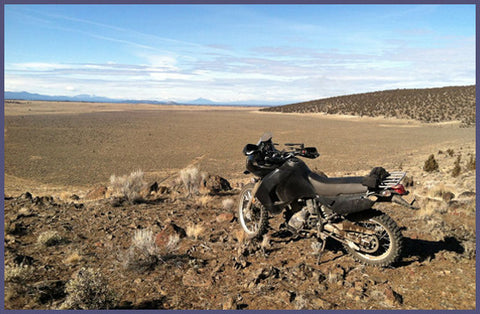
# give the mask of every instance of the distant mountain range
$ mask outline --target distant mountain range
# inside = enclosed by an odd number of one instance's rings
[[[106,97],[84,94],[73,96],[55,96],[24,92],[26,91],[18,92],[5,91],[4,96],[5,100],[20,100],[53,101],[89,102],[121,103],[143,103],[156,104],[179,105],[215,105],[222,106],[232,105],[255,106],[269,106],[280,105],[283,104],[278,102],[258,101],[241,101],[221,103],[202,98],[199,98],[191,101],[181,102],[166,101],[146,100],[116,99]]]

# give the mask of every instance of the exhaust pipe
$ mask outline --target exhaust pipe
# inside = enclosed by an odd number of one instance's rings
[[[408,208],[410,209],[417,210],[420,208],[412,205],[416,200],[417,199],[413,199],[413,200],[410,204],[406,201],[400,196],[398,195],[394,195],[392,198],[392,200],[393,202]]]

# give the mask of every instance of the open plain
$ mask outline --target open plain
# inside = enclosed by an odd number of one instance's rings
[[[5,104],[5,265],[35,269],[32,275],[22,279],[6,280],[5,308],[18,309],[59,309],[68,297],[67,284],[83,266],[93,268],[108,278],[108,286],[118,296],[112,308],[223,309],[475,309],[475,170],[468,165],[469,158],[475,159],[475,127],[463,128],[456,122],[427,124],[412,120],[261,112],[252,107],[204,107],[10,101]],[[365,175],[376,165],[391,170],[404,169],[412,179],[411,194],[418,199],[421,209],[415,212],[392,204],[384,208],[404,230],[406,250],[400,263],[391,268],[379,269],[358,264],[336,244],[330,242],[319,264],[311,252],[311,239],[293,241],[274,237],[274,229],[269,234],[269,242],[260,249],[257,244],[242,237],[235,209],[225,205],[228,198],[236,201],[239,188],[250,179],[243,174],[245,161],[241,150],[246,143],[256,143],[264,131],[273,132],[275,143],[295,142],[317,147],[321,157],[307,162],[311,169],[324,172],[329,176]],[[176,232],[201,225],[199,234],[181,233],[177,251],[160,259],[151,270],[141,272],[125,268],[123,262],[136,230],[151,230],[158,235],[174,224]],[[100,186],[108,187],[111,175],[126,175],[141,169],[147,182],[155,182],[166,188],[164,194],[149,195],[148,202],[114,204],[107,193],[95,198],[88,197],[89,192]],[[190,165],[229,181],[233,190],[186,197],[178,178],[180,171]],[[47,231],[55,231],[64,239],[54,246],[39,246],[38,236]],[[438,160],[439,170],[432,173],[423,172],[424,162],[431,153]],[[453,178],[451,173],[458,155],[461,155],[461,174]],[[232,219],[218,219],[226,212],[234,214]]]

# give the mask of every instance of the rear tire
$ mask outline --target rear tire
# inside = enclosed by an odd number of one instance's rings
[[[243,229],[249,238],[260,238],[267,232],[268,228],[268,215],[267,211],[263,205],[257,200],[252,204],[249,210],[247,210],[247,206],[249,202],[252,197],[252,192],[255,184],[249,183],[243,187],[240,193],[238,204],[239,221]]]
[[[352,255],[355,260],[367,265],[382,267],[386,267],[398,261],[401,256],[403,245],[403,237],[400,229],[393,219],[386,214],[376,210],[373,210],[369,212],[356,215],[348,218],[351,222],[371,230],[375,230],[375,236],[373,239],[372,244],[366,245],[357,250],[345,244],[344,245],[345,249]]]

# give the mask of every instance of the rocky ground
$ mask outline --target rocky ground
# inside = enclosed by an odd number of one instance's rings
[[[440,163],[452,165],[431,173],[423,171],[420,165],[406,164],[401,166],[410,174],[405,181],[422,208],[416,211],[389,204],[377,207],[389,214],[401,226],[405,241],[405,251],[399,263],[388,268],[375,268],[357,263],[333,240],[327,243],[326,251],[320,256],[313,254],[312,239],[293,240],[277,230],[282,215],[270,219],[271,230],[262,242],[247,240],[238,222],[235,206],[239,189],[245,180],[230,179],[231,191],[219,177],[212,177],[207,189],[187,196],[185,188],[176,177],[158,185],[149,184],[141,196],[130,201],[119,199],[112,194],[108,185],[93,187],[84,193],[73,193],[33,195],[26,191],[20,195],[5,195],[5,307],[9,309],[89,308],[93,305],[75,299],[85,286],[74,286],[92,269],[105,297],[92,306],[127,309],[475,309],[475,241],[475,170],[467,168],[468,156],[473,154],[474,148],[470,151],[439,152],[434,155]],[[135,237],[143,233],[154,238],[153,247],[135,247]],[[453,178],[451,172],[456,156],[462,152],[461,173]],[[335,175],[349,175],[353,173],[339,173]]]

